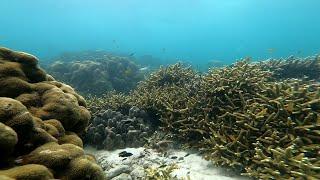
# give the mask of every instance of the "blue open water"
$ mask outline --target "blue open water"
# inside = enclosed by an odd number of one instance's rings
[[[286,57],[291,55],[304,56],[313,55],[320,52],[320,0],[314,0],[1,0],[0,9],[0,45],[34,54],[44,60],[49,59],[65,51],[76,51],[101,49],[118,53],[128,54],[135,53],[135,56],[150,55],[163,59],[178,59],[197,64],[205,64],[209,61],[216,60],[228,63],[232,62],[236,59],[248,56],[255,58]]]

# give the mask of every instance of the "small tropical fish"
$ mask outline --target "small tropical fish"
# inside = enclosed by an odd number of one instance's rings
[[[135,53],[131,53],[130,55],[129,53],[129,57],[131,57],[135,55]]]
[[[162,53],[165,53],[166,52],[166,48],[162,48]]]
[[[268,53],[272,54],[277,50],[274,48],[268,48],[267,51]]]
[[[20,157],[16,159],[13,161],[17,164],[22,164],[23,163],[23,159]]]
[[[119,48],[119,45],[116,40],[112,40],[113,45],[117,48]]]
[[[167,166],[166,164],[162,164],[164,165],[161,165],[157,168],[163,168]]]
[[[142,71],[146,71],[149,70],[149,66],[145,66],[147,67],[143,67],[138,70]]]
[[[130,76],[132,74],[132,70],[129,68],[125,70],[124,73],[125,76]]]
[[[298,50],[297,53],[299,55],[303,52],[300,50]]]
[[[223,67],[224,65],[224,63],[222,61],[218,60],[212,60],[208,62],[208,65],[211,67]]]

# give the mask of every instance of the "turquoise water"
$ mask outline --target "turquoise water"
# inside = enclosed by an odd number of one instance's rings
[[[286,57],[290,55],[303,56],[313,55],[320,52],[320,0],[157,0],[25,0],[1,0],[0,11],[0,45],[17,50],[27,51],[36,55],[42,59],[47,59],[55,56],[64,51],[74,51],[102,49],[118,53],[128,54],[135,53],[135,56],[150,55],[163,59],[177,59],[198,64],[205,64],[209,61],[216,60],[228,63],[242,57],[249,56],[255,58]]]

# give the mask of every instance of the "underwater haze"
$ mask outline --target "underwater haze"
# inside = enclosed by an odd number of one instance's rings
[[[137,56],[150,55],[165,60],[171,59],[182,60],[196,64],[204,64],[213,60],[228,63],[240,58],[249,56],[255,59],[264,59],[272,57],[305,56],[313,55],[320,52],[320,21],[319,14],[320,0],[314,0],[189,0],[58,0],[1,0],[0,11],[0,45],[14,49],[29,52],[37,56],[41,59],[49,59],[63,52],[70,51],[95,50],[105,50],[117,53],[130,54]]]

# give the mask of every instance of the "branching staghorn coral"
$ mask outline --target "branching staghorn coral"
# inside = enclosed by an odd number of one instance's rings
[[[223,68],[213,69],[204,75],[200,75],[177,64],[161,70],[142,83],[126,97],[128,105],[135,105],[149,113],[153,114],[163,131],[171,133],[178,139],[192,147],[196,147],[204,153],[204,157],[218,165],[233,167],[241,171],[246,175],[262,179],[287,179],[292,178],[319,179],[319,171],[320,161],[319,157],[320,143],[320,86],[318,82],[305,79],[289,79],[291,75],[284,80],[276,79],[276,71],[256,63],[252,63],[247,59]]]
[[[274,73],[273,77],[277,79],[296,78],[303,78],[315,80],[320,80],[320,55],[316,55],[318,56],[313,56],[305,58],[300,58],[294,57],[292,56],[286,59],[273,59],[266,61],[261,61],[260,64],[261,65],[263,69],[273,71]]]
[[[98,113],[103,110],[112,109],[110,110],[120,111],[124,113],[124,114],[128,114],[131,107],[130,98],[128,95],[114,91],[109,91],[111,92],[107,92],[101,96],[91,95],[89,95],[85,97],[87,104],[88,109],[94,117],[97,113]]]
[[[131,92],[129,96],[131,104],[139,107],[145,110],[155,119],[159,118],[161,122],[163,121],[168,121],[168,118],[177,118],[174,116],[180,116],[183,111],[187,111],[187,106],[192,103],[190,97],[194,96],[199,86],[200,75],[191,69],[191,67],[185,67],[182,63],[178,63],[167,67],[161,67],[157,72],[152,74],[146,81],[141,82],[135,90]],[[156,121],[155,120],[154,124],[161,123]],[[163,122],[163,124],[170,125],[167,123]],[[180,112],[181,109],[185,109],[183,110]],[[175,110],[179,109],[179,111]]]
[[[295,177],[297,178],[302,177],[291,173],[291,169],[297,172],[306,173],[304,169],[295,168],[286,160],[287,156],[283,153],[276,154],[277,158],[274,159],[276,150],[277,149],[282,151],[290,146],[297,147],[293,152],[294,156],[308,152],[309,156],[304,159],[306,162],[310,160],[315,164],[309,163],[309,165],[314,166],[318,163],[316,151],[311,151],[303,148],[308,146],[319,147],[318,141],[319,137],[313,129],[317,129],[319,125],[316,118],[319,118],[319,110],[315,102],[312,98],[319,98],[319,85],[305,84],[299,81],[299,91],[292,91],[297,82],[283,82],[283,84],[276,84],[272,83],[268,84],[266,90],[258,94],[255,98],[247,100],[247,107],[245,111],[239,112],[230,112],[220,117],[221,123],[213,123],[211,127],[213,132],[210,138],[204,140],[204,145],[207,144],[207,158],[214,160],[217,164],[245,168],[249,175],[261,178],[273,178],[277,179],[281,177]],[[310,177],[319,178],[316,170],[311,170],[307,172]],[[308,108],[302,107],[310,103],[316,106],[313,108]],[[309,96],[305,97],[304,93],[306,93],[305,89],[310,89]],[[262,171],[265,167],[271,168],[271,172]],[[269,173],[275,171],[282,172],[277,175]],[[230,131],[220,130],[222,126],[225,129]],[[282,163],[282,167],[277,165]]]

